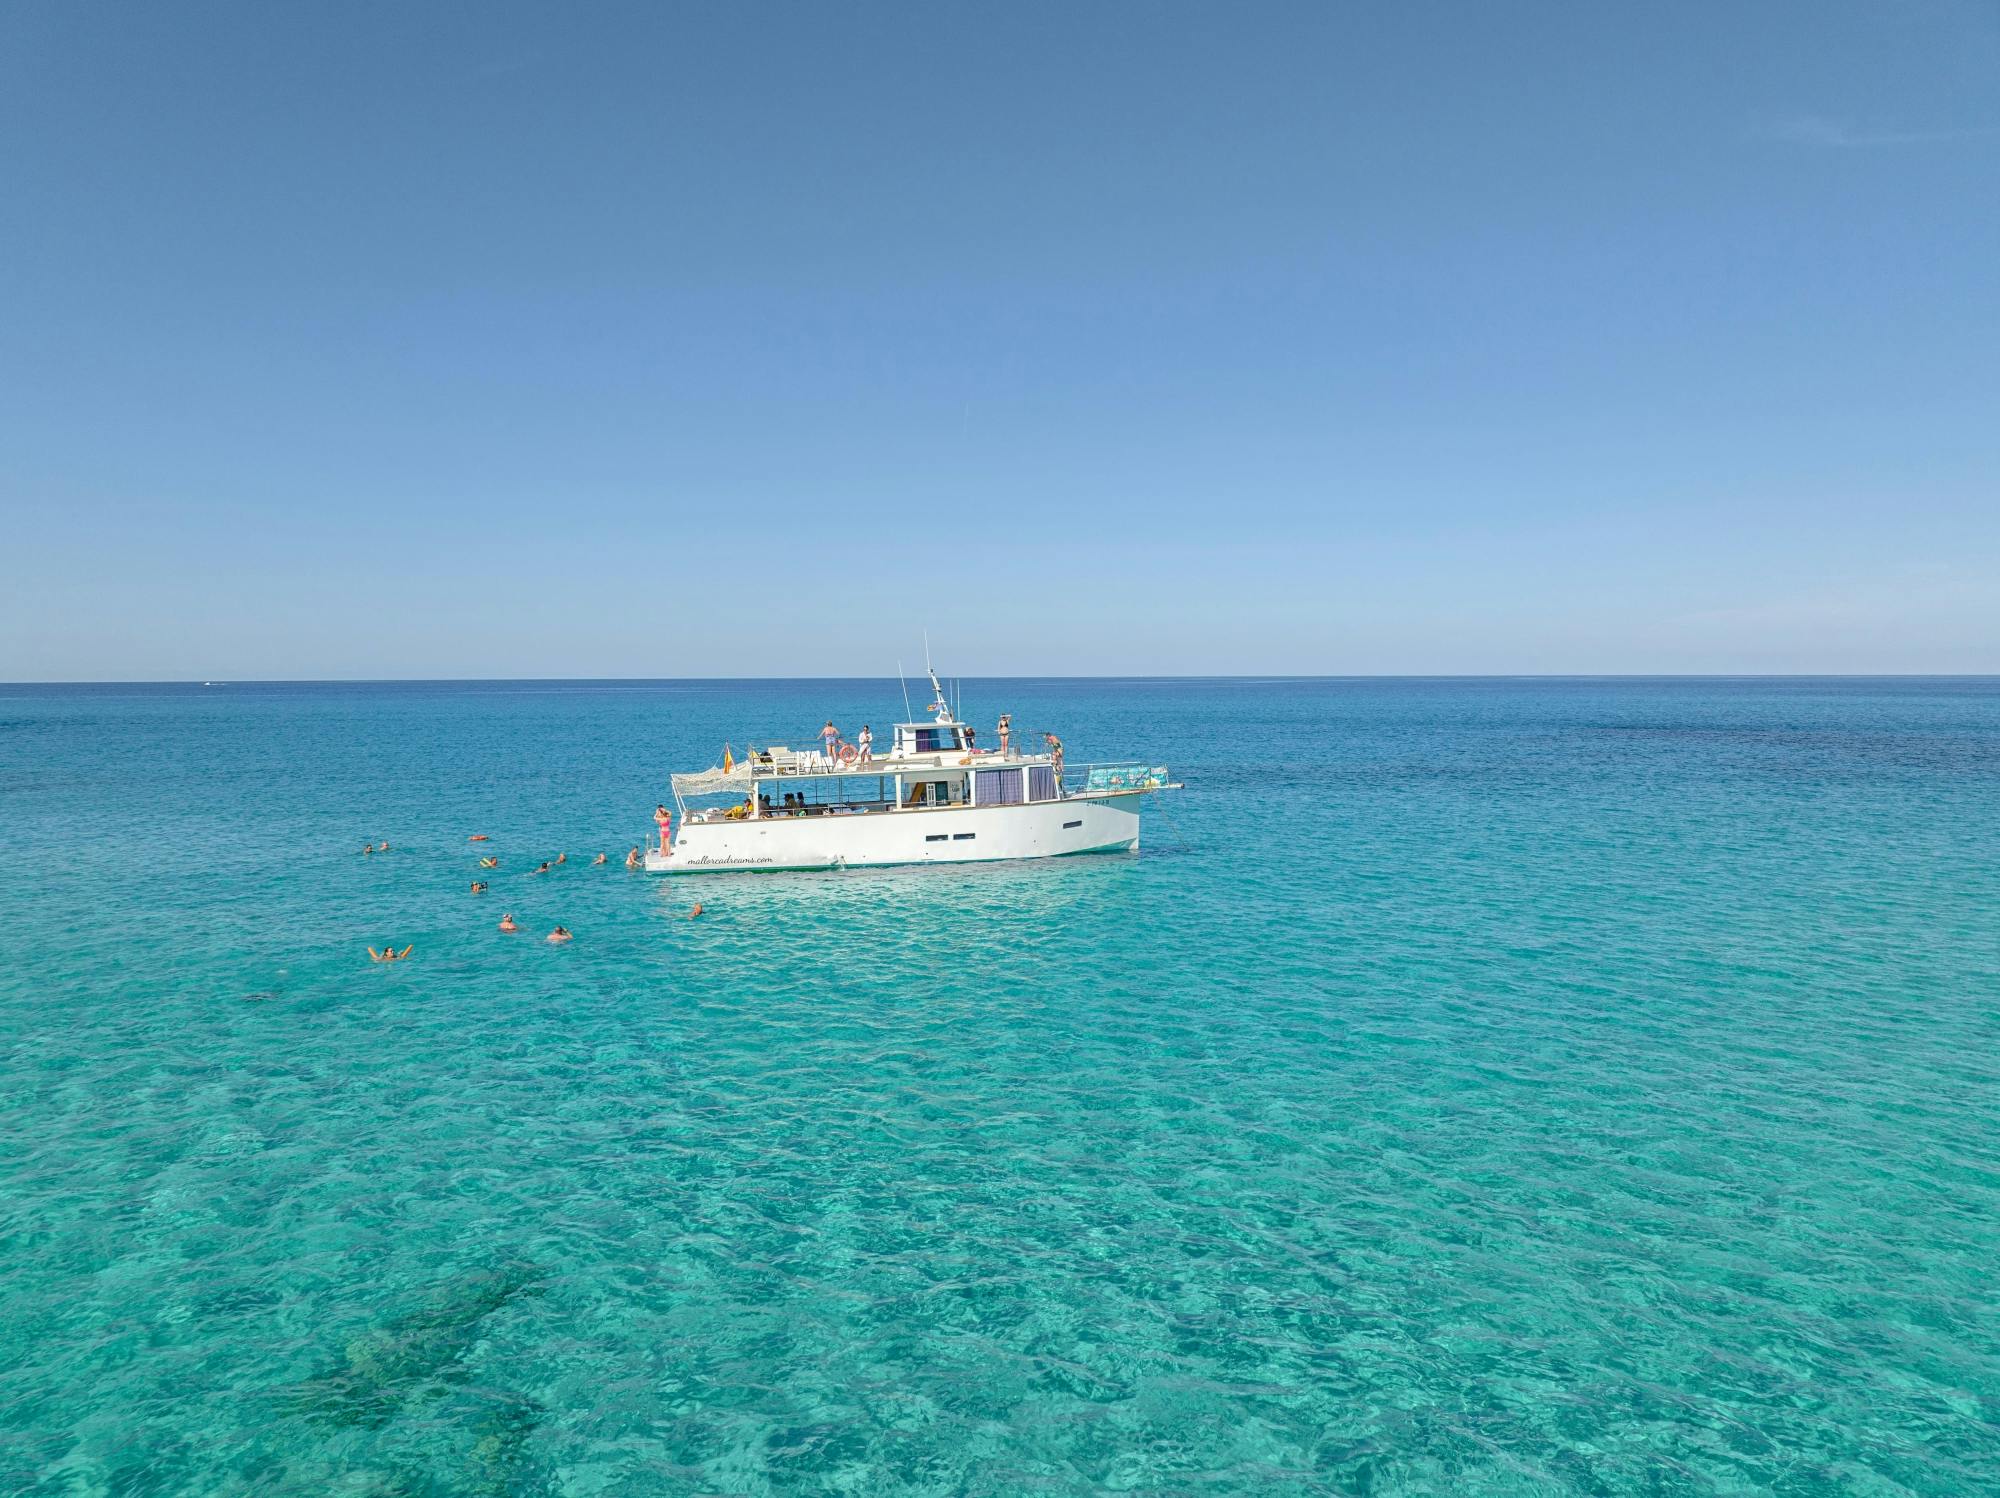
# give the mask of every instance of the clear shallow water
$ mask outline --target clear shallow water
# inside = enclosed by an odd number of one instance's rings
[[[2000,682],[966,683],[968,715],[1061,730],[1074,760],[1142,754],[1188,779],[1138,856],[964,869],[664,882],[618,869],[672,768],[710,762],[722,745],[897,717],[894,683],[0,689],[0,1491],[42,1494],[1269,1493],[1985,1493],[2000,1484]],[[475,899],[475,831],[504,864]],[[384,970],[362,948],[414,941],[412,961]],[[1286,783],[1245,753],[1320,767]]]

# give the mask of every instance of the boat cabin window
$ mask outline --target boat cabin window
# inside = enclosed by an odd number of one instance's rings
[[[953,795],[954,787],[948,780],[906,782],[906,794],[905,805],[910,807],[947,805],[962,799],[962,795]]]
[[[916,726],[906,730],[910,735],[910,751],[917,753],[955,752],[964,748],[964,735],[967,725],[957,724]]]
[[[1010,767],[995,769],[979,769],[974,771],[976,802],[981,805],[1018,804],[1024,800],[1023,772],[1020,767]]]

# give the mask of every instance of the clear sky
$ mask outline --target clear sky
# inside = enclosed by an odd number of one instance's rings
[[[0,679],[869,674],[918,658],[925,627],[949,673],[2000,671],[2000,6],[1986,0],[1657,5],[197,5],[0,3]]]

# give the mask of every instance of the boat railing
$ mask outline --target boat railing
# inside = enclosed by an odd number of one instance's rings
[[[785,751],[773,754],[760,753],[747,760],[756,779],[841,775],[861,776],[893,774],[904,771],[994,767],[1048,762],[1048,755],[1024,753],[1016,746],[1004,755],[996,749],[941,753],[899,757],[876,757],[868,761],[837,762],[819,750]]]
[[[1128,761],[1065,763],[1061,779],[1064,800],[1112,791],[1167,789],[1172,784],[1167,767]]]

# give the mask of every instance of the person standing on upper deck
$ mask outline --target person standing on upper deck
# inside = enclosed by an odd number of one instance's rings
[[[1002,713],[999,718],[997,728],[999,752],[1002,757],[1006,757],[1009,752],[1011,729],[1011,715],[1007,713]]]
[[[858,763],[863,764],[872,763],[872,729],[865,723],[857,738]]]
[[[819,734],[823,741],[826,757],[831,762],[837,762],[837,751],[840,739],[840,732],[829,719]]]

